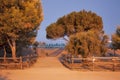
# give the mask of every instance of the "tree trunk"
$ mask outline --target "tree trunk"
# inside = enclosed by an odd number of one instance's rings
[[[6,50],[4,45],[4,62],[6,62]]]
[[[12,53],[12,57],[14,61],[18,60],[16,58],[16,45],[13,45],[11,48]]]
[[[15,40],[12,39],[11,42],[9,39],[7,40],[12,52],[12,57],[14,61],[17,61],[16,56],[16,44]]]

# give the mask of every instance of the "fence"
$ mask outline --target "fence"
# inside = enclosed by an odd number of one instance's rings
[[[87,58],[83,58],[75,57],[77,58],[72,57],[62,56],[62,63],[67,67],[71,69],[77,69],[83,71],[120,71],[120,57],[95,57]]]
[[[26,55],[28,56],[25,56],[17,57],[15,62],[13,59],[14,58],[9,57],[3,58],[4,57],[0,57],[0,69],[23,69],[31,66],[35,63],[37,59],[37,55]]]

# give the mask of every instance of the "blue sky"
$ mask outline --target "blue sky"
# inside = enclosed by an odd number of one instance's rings
[[[115,32],[117,26],[120,25],[120,0],[42,0],[42,4],[44,16],[44,19],[40,26],[40,29],[37,36],[36,40],[39,41],[43,42],[43,41],[48,43],[59,42],[60,42],[60,43],[64,41],[63,39],[57,40],[56,41],[52,40],[47,40],[46,37],[46,32],[45,30],[48,25],[56,21],[57,21],[58,18],[70,13],[73,11],[80,11],[84,9],[88,11],[90,11],[94,12],[98,15],[102,17],[104,30],[106,34],[110,36],[112,34]]]

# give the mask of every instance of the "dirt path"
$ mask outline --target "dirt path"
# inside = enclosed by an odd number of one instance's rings
[[[120,72],[86,72],[76,71],[72,71],[64,67],[59,61],[56,57],[46,57],[42,58],[39,58],[39,59],[35,65],[34,63],[34,66],[28,69],[22,70],[0,70],[0,80],[120,80]]]
[[[51,53],[47,56],[51,57],[55,57],[59,55],[64,49],[62,48],[60,48],[54,52]]]
[[[67,69],[59,62],[58,58],[54,57],[42,57],[44,58],[39,58],[39,59],[36,64],[34,64],[33,68],[61,68],[64,69],[62,68]]]

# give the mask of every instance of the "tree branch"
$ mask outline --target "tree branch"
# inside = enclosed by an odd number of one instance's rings
[[[69,40],[64,37],[63,38],[64,40],[68,42]]]
[[[9,39],[7,37],[7,41],[10,47],[12,48],[12,44],[11,44]]]

